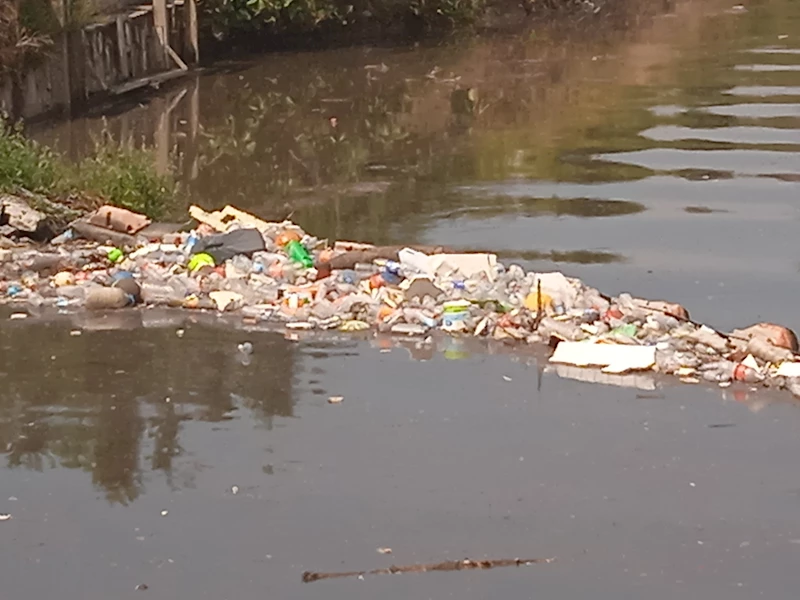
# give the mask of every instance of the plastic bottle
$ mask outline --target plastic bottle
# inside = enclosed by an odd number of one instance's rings
[[[723,360],[704,365],[700,368],[706,381],[720,382],[737,381],[748,383],[756,383],[761,381],[765,378],[756,370],[740,363],[735,363],[731,361]]]
[[[74,229],[73,231],[71,228],[64,231],[64,232],[52,239],[50,243],[53,245],[60,245],[70,241],[75,238]]]
[[[253,266],[253,261],[246,256],[242,255],[238,255],[231,258],[231,263],[235,268],[239,272],[246,275],[252,270]]]
[[[123,308],[129,305],[130,301],[129,297],[124,290],[117,288],[96,287],[89,290],[86,295],[85,304],[86,308],[95,310]]]
[[[171,285],[145,282],[141,284],[141,296],[144,303],[150,305],[173,306],[180,306],[184,298],[184,294],[177,290]]]
[[[451,279],[453,280],[441,281],[439,287],[445,291],[447,297],[454,300],[458,300],[467,299],[468,295],[466,281],[459,279]]]
[[[732,374],[732,379],[738,381],[749,383],[755,383],[763,381],[764,377],[757,370],[742,364],[736,364]]]
[[[403,248],[398,253],[399,261],[402,267],[407,274],[423,273],[427,273],[430,266],[430,258],[425,254],[410,248]]]
[[[130,304],[135,304],[141,301],[141,289],[137,281],[130,277],[121,277],[115,279],[112,287],[118,288],[124,291],[128,295]]]
[[[378,268],[374,264],[370,263],[356,263],[352,269],[357,272],[362,279],[368,278],[372,275],[378,272]]]
[[[587,337],[586,333],[576,325],[572,323],[564,321],[557,321],[549,317],[545,317],[540,321],[539,330],[542,335],[549,335],[570,341],[578,341]]]
[[[306,268],[310,268],[313,267],[313,260],[305,247],[298,240],[289,240],[283,248],[292,261]]]
[[[34,307],[40,307],[46,302],[40,293],[33,291],[28,294],[27,300],[28,304]]]
[[[385,270],[395,274],[400,274],[402,269],[402,265],[397,261],[391,260],[387,260],[384,265]]]
[[[404,308],[402,311],[402,315],[407,323],[412,323],[421,324],[429,328],[435,327],[437,324],[437,319],[423,310],[414,308]]]
[[[356,285],[360,282],[361,278],[358,272],[352,269],[340,270],[337,277],[338,281],[351,285]]]
[[[760,359],[773,363],[779,363],[784,361],[793,359],[793,355],[792,351],[786,348],[776,346],[766,340],[753,337],[748,343],[747,348],[747,352]]]
[[[189,233],[186,242],[183,247],[183,252],[187,255],[191,254],[192,249],[194,246],[200,239],[197,233],[194,230]]]
[[[397,285],[403,280],[402,267],[398,261],[387,260],[383,267],[381,275],[385,282],[390,285]]]
[[[75,285],[63,286],[57,289],[58,297],[68,299],[82,299],[86,296],[86,292],[87,288],[82,286]]]

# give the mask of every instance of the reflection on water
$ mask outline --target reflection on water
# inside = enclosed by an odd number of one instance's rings
[[[536,250],[524,251],[505,250],[497,252],[498,256],[502,259],[506,259],[513,262],[522,261],[534,262],[535,261],[548,261],[556,263],[569,263],[589,265],[590,264],[604,264],[624,262],[626,260],[624,256],[612,252],[584,250],[562,251],[553,250],[545,252]]]
[[[310,335],[301,345],[288,342],[278,334],[239,330],[207,316],[204,324],[180,312],[132,311],[102,315],[76,315],[51,321],[18,324],[0,329],[3,393],[0,397],[0,448],[6,468],[45,471],[55,469],[79,469],[90,473],[92,483],[110,503],[130,504],[159,478],[174,490],[190,488],[197,473],[208,466],[197,462],[184,441],[186,427],[198,428],[202,423],[215,424],[208,433],[212,436],[230,420],[250,422],[248,437],[261,439],[267,475],[275,469],[269,462],[270,434],[276,419],[292,418],[297,394],[328,395],[319,385],[325,373],[318,365],[321,359],[355,357],[353,336],[322,342]],[[476,339],[396,339],[377,338],[372,343],[380,349],[404,348],[412,360],[429,360],[438,352],[453,360],[467,358],[473,353],[513,352],[502,344],[491,347]],[[253,356],[244,361],[236,348],[241,340],[251,340],[255,348]]]
[[[641,132],[642,136],[656,141],[667,142],[673,142],[687,140],[713,142],[717,144],[746,145],[760,145],[766,147],[778,145],[800,145],[800,130],[783,129],[777,128],[736,126],[717,128],[686,127],[671,125],[663,125],[651,128]]]
[[[459,202],[459,207],[452,210],[431,215],[436,219],[457,217],[472,218],[481,218],[506,214],[517,214],[531,217],[542,215],[557,216],[594,217],[609,217],[634,214],[645,210],[644,206],[638,203],[629,201],[586,198],[537,198],[503,197],[493,198],[488,205],[485,197],[471,199],[464,199]]]
[[[136,499],[148,486],[148,478],[163,477],[172,488],[191,487],[193,475],[199,467],[181,443],[181,431],[185,421],[222,422],[241,412],[250,415],[256,428],[271,429],[274,418],[293,416],[292,389],[299,374],[293,347],[277,336],[259,337],[252,366],[246,367],[236,360],[236,347],[244,333],[190,326],[180,338],[174,328],[145,328],[139,316],[138,327],[129,328],[139,313],[129,313],[129,323],[115,319],[99,323],[79,318],[76,323],[87,328],[77,337],[62,325],[34,324],[18,327],[3,327],[0,334],[3,392],[0,402],[0,448],[4,449],[8,467],[41,470],[57,468],[82,469],[90,473],[94,485],[103,491],[110,502],[127,503]]]
[[[464,368],[474,370],[475,361],[493,355],[528,367],[529,391],[552,386],[559,379],[650,390],[670,384],[669,380],[651,373],[607,376],[598,370],[547,364],[548,348],[511,346],[500,341],[442,335],[405,337],[299,333],[294,343],[273,332],[257,331],[212,314],[187,315],[178,311],[130,311],[125,319],[107,315],[74,315],[17,323],[0,331],[0,354],[4,367],[0,374],[5,389],[0,401],[0,473],[3,469],[45,472],[62,469],[85,471],[109,504],[129,505],[154,488],[178,491],[194,488],[195,479],[206,469],[224,469],[227,454],[238,456],[247,448],[249,465],[260,464],[263,474],[284,473],[293,461],[273,449],[274,429],[303,427],[294,404],[316,398],[322,407],[335,386],[352,388],[380,403],[381,380],[356,382],[342,374],[353,368],[350,357],[368,365],[378,360],[379,353],[398,351],[412,361],[466,361]],[[769,404],[789,401],[786,395],[762,390],[750,397],[744,388],[728,390],[755,413]],[[236,347],[243,340],[251,340],[255,352],[245,361]],[[726,399],[727,392],[708,385],[700,388]],[[208,457],[214,447],[222,450],[224,455]],[[231,449],[240,437],[243,447]],[[454,382],[441,383],[448,389]]]

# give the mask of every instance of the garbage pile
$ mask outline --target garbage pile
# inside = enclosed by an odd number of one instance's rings
[[[377,247],[369,244],[315,239],[291,221],[267,222],[231,206],[209,213],[194,205],[189,211],[195,225],[188,232],[158,226],[142,216],[118,208],[103,207],[43,247],[13,245],[0,249],[0,292],[8,303],[26,302],[31,309],[52,306],[65,311],[78,309],[103,310],[161,306],[239,314],[246,323],[274,322],[289,330],[376,331],[404,336],[427,336],[436,329],[457,336],[476,336],[515,343],[548,344],[554,349],[550,363],[602,369],[606,375],[649,371],[674,375],[687,383],[711,382],[724,387],[734,382],[788,389],[800,397],[800,361],[797,338],[790,329],[765,322],[726,334],[692,321],[686,309],[677,304],[635,298],[625,293],[613,298],[559,272],[534,273],[513,264],[506,267],[491,253],[453,253],[438,247]]]

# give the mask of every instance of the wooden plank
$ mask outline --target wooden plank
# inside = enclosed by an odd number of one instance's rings
[[[166,0],[153,0],[153,13],[154,25],[163,55],[161,58],[161,68],[165,67],[168,63],[168,54],[167,49],[169,44],[168,37],[168,20]]]
[[[188,211],[190,216],[197,221],[210,227],[219,232],[227,232],[228,224],[223,221],[220,212],[216,211],[212,213],[207,212],[198,206],[193,205],[190,206]]]
[[[123,15],[118,15],[116,19],[117,38],[120,70],[123,78],[130,78],[129,51],[125,28],[127,18]]]
[[[71,100],[71,109],[81,106],[86,100],[87,96],[86,73],[86,49],[87,43],[84,32],[80,30],[68,30],[64,33],[68,56],[66,61],[68,69],[68,77],[69,93]]]
[[[189,63],[194,64],[199,63],[199,49],[198,32],[197,9],[196,0],[186,0],[186,5],[184,11],[186,18],[185,36],[186,42],[185,54]]]
[[[180,57],[171,47],[172,46],[167,45],[166,49],[170,57],[173,59],[180,69],[185,71],[188,70],[188,67],[184,61]]]
[[[162,84],[186,75],[187,71],[180,69],[176,69],[168,71],[134,80],[126,82],[109,90],[113,95],[119,95],[127,93],[149,86],[157,88]]]

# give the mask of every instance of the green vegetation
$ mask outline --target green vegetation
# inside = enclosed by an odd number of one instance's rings
[[[204,17],[204,24],[212,29],[217,38],[239,33],[256,32],[285,33],[303,33],[333,27],[347,28],[357,24],[372,23],[388,26],[415,21],[427,29],[442,29],[473,22],[481,15],[487,4],[486,0],[201,0],[200,7]]]
[[[156,172],[154,158],[150,151],[118,145],[105,135],[95,142],[95,150],[92,155],[78,163],[71,163],[48,148],[25,137],[20,126],[13,126],[0,116],[0,191],[13,193],[22,189],[44,196],[62,205],[79,208],[86,208],[106,202],[145,214],[153,218],[163,217],[168,211],[175,195],[175,186],[173,180]]]

